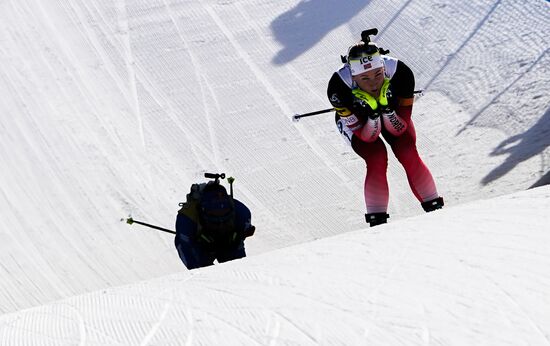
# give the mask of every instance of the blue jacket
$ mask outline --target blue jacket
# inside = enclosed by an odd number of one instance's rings
[[[234,199],[235,215],[235,230],[237,234],[235,241],[223,244],[216,244],[216,242],[208,242],[200,239],[199,228],[199,221],[195,212],[179,212],[176,221],[176,227],[175,246],[182,261],[188,269],[192,269],[212,265],[216,259],[219,263],[240,258],[246,257],[244,242],[246,232],[251,226],[251,213],[248,207],[236,199]]]

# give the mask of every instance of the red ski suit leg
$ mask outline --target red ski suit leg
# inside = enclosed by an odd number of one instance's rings
[[[399,107],[398,112],[399,116],[408,123],[407,131],[399,137],[392,136],[386,131],[382,129],[382,135],[391,148],[398,161],[402,164],[405,170],[411,190],[415,196],[421,203],[438,197],[436,186],[432,176],[429,170],[420,157],[416,147],[416,133],[411,117],[412,107]],[[369,143],[361,141],[357,136],[353,136],[352,141],[352,147],[355,152],[365,160],[367,169],[364,187],[365,201],[368,214],[369,213],[387,212],[389,197],[389,192],[387,178],[387,172],[388,158],[386,148],[381,138],[377,138],[374,142]]]
[[[368,143],[361,140],[355,134],[352,138],[352,147],[355,152],[365,160],[366,166],[366,175],[364,183],[364,195],[366,207],[368,213],[378,213],[387,211],[389,200],[389,191],[387,177],[388,155],[385,145],[379,136],[375,141]]]

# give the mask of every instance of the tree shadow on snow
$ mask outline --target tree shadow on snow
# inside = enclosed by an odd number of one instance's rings
[[[302,0],[292,9],[278,16],[271,24],[271,29],[277,41],[281,43],[283,47],[272,60],[276,65],[281,65],[293,60],[316,44],[327,34],[332,30],[347,22],[368,5],[370,1],[360,0]]]
[[[540,153],[550,146],[550,107],[536,124],[524,133],[519,135],[513,136],[503,141],[490,155],[495,156],[507,154],[509,155],[505,161],[499,166],[494,169],[486,176],[482,180],[482,184],[486,185],[504,176],[522,162]],[[548,181],[548,172],[545,176]]]

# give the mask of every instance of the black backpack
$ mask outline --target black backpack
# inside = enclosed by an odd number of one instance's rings
[[[197,231],[195,238],[198,242],[211,247],[223,247],[237,241],[237,231],[235,227],[235,223],[236,215],[234,202],[232,196],[228,194],[224,186],[216,182],[212,181],[207,183],[193,184],[187,198],[186,202],[181,204],[182,208],[180,212],[188,216],[197,223]]]
[[[198,203],[198,216],[202,226],[208,228],[209,225],[218,228],[225,225],[233,227],[235,212],[234,202],[232,197],[227,192],[226,188],[221,184],[214,182],[209,182],[201,191]]]

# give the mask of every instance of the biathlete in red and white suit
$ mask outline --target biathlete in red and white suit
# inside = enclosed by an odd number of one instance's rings
[[[336,110],[336,123],[340,132],[350,143],[354,151],[366,161],[366,176],[364,186],[364,194],[367,212],[366,221],[372,226],[387,222],[389,197],[387,176],[388,156],[384,139],[404,168],[412,191],[426,212],[438,209],[443,206],[443,199],[439,196],[431,173],[420,157],[417,150],[415,129],[411,118],[415,85],[414,74],[406,64],[392,57],[380,54],[378,47],[372,42],[365,43],[361,41],[350,48],[347,58],[347,63],[332,75],[327,90],[328,98]]]

